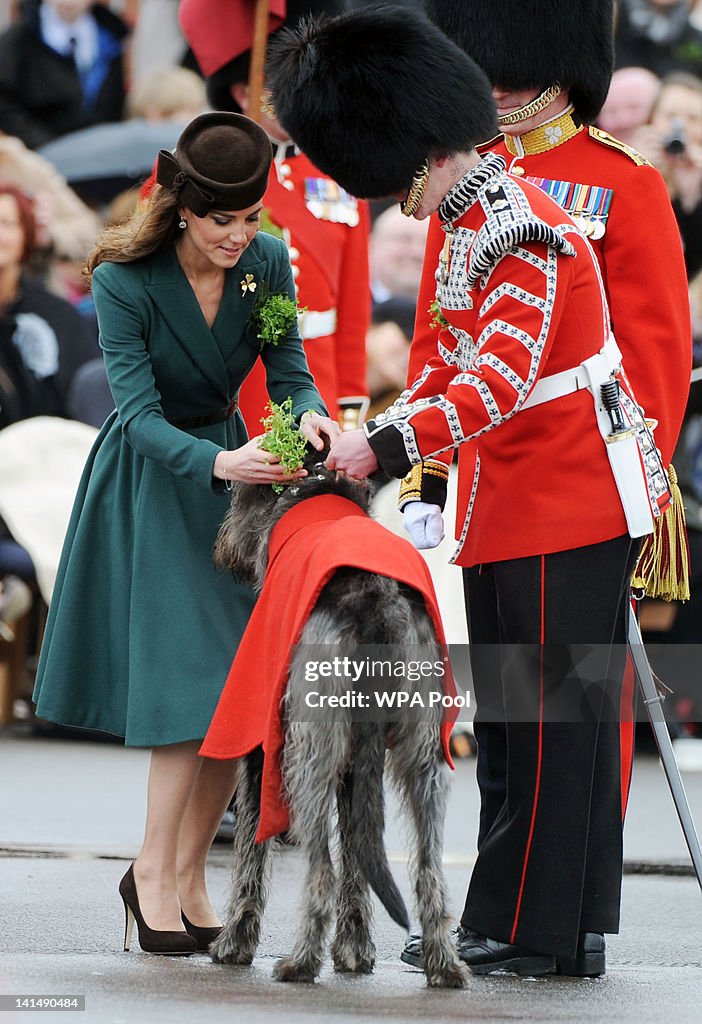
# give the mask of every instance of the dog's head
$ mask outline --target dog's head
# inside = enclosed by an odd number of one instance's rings
[[[330,470],[323,464],[329,450],[317,451],[308,445],[308,453],[303,464],[309,475],[285,487],[281,493],[276,493],[270,484],[255,485],[236,483],[232,491],[230,507],[219,531],[214,550],[215,565],[233,571],[241,581],[259,590],[262,586],[268,559],[268,547],[271,531],[286,512],[309,497],[331,494],[348,499],[367,512],[371,502],[371,490],[367,480],[354,480],[343,473]]]

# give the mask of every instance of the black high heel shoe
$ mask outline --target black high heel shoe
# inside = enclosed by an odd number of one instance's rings
[[[159,955],[190,955],[198,949],[196,939],[184,931],[163,931],[152,929],[146,924],[141,913],[132,864],[119,883],[119,892],[125,907],[125,929],[124,950],[129,951],[134,922],[137,922],[139,945],[144,952]]]
[[[187,933],[196,940],[198,951],[208,951],[211,943],[218,937],[222,930],[222,926],[198,926],[191,923],[183,911],[181,917]]]

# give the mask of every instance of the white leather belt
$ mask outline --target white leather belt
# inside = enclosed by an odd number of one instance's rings
[[[589,386],[589,377],[582,364],[576,367],[542,378],[538,381],[521,407],[522,410],[554,400]],[[621,368],[622,356],[614,338],[611,334],[599,353],[610,375],[615,373]]]
[[[328,336],[335,333],[337,324],[337,312],[335,308],[324,311],[305,311],[298,318],[298,328],[302,339],[313,339]]]

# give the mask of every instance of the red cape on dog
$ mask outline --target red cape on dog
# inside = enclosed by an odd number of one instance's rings
[[[411,544],[384,528],[348,499],[332,495],[319,495],[302,501],[285,514],[271,532],[268,563],[263,588],[237,652],[200,754],[217,759],[239,758],[262,745],[264,756],[258,843],[288,829],[288,810],[283,801],[280,761],[284,740],[280,709],[286,686],[292,649],[297,642],[322,589],[339,567],[351,567],[391,577],[416,589],[423,597],[440,645],[446,642],[431,577],[425,561]],[[442,746],[447,763],[453,768],[448,741],[456,710],[445,711],[442,727]],[[445,694],[455,695],[455,684],[449,668],[443,679]]]

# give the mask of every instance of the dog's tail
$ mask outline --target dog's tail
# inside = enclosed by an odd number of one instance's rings
[[[384,843],[384,813],[383,780],[385,753],[385,736],[381,723],[355,723],[354,731],[358,756],[354,760],[350,807],[350,831],[358,863],[362,874],[393,920],[409,931],[409,919],[407,909],[391,872]]]

